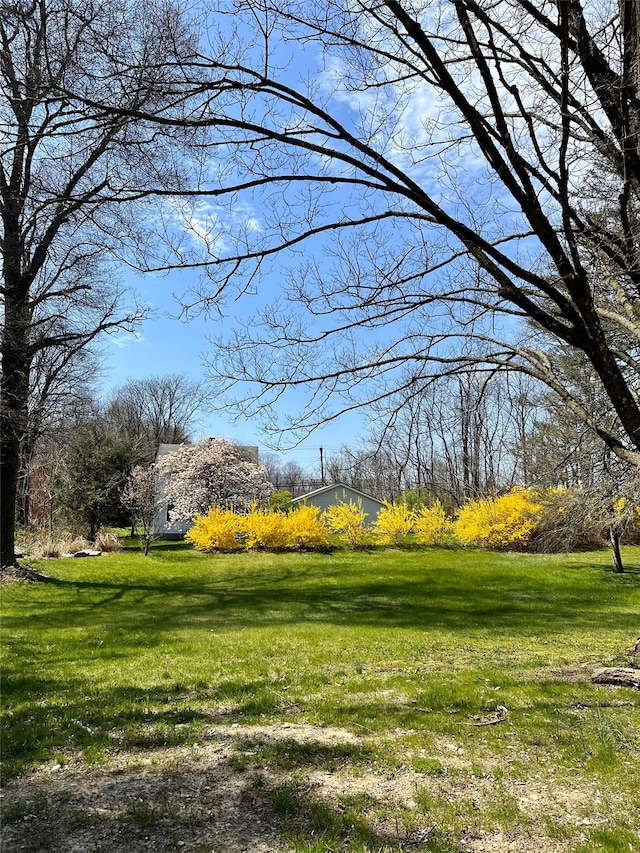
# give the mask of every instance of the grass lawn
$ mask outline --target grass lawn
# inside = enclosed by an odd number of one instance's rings
[[[354,851],[498,851],[640,851],[640,691],[590,684],[593,667],[626,663],[624,651],[640,631],[640,548],[623,549],[628,573],[613,575],[608,551],[562,556],[499,554],[468,550],[374,550],[364,553],[202,555],[179,543],[157,545],[146,560],[135,547],[102,558],[50,561],[39,565],[50,577],[46,583],[5,585],[2,589],[3,817],[4,851],[160,851]]]

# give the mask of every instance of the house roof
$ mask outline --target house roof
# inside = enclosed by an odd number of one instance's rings
[[[160,443],[158,447],[156,458],[157,459],[162,456],[166,455],[175,451],[179,449],[183,445],[179,444],[165,443]]]
[[[156,461],[163,456],[174,452],[186,445],[191,446],[189,442],[184,442],[180,444],[176,443],[159,443],[158,450],[156,456]],[[242,450],[249,461],[258,462],[259,460],[259,448],[256,446],[237,445],[233,442],[230,443]],[[211,441],[216,439],[209,438],[210,442]]]
[[[337,488],[343,488],[361,497],[379,504],[380,506],[384,505],[382,501],[351,486],[349,486],[341,482],[337,482],[323,487],[319,488],[293,499],[291,503],[297,503],[309,498],[317,496]]]

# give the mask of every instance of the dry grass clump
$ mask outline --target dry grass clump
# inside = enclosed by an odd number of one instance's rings
[[[30,553],[35,559],[50,558],[59,558],[64,551],[62,542],[58,540],[49,539],[42,542],[35,542],[29,549]]]
[[[37,541],[32,544],[29,549],[30,554],[36,559],[49,558],[59,558],[65,555],[74,554],[79,551],[91,547],[91,543],[87,540],[81,537],[73,538],[69,537],[55,539],[51,538],[41,541]]]
[[[122,547],[119,538],[112,532],[99,530],[94,543],[93,548],[105,552],[115,552],[120,551]]]
[[[28,549],[29,554],[35,559],[52,558],[59,558],[77,553],[84,550],[99,550],[105,552],[115,552],[121,550],[121,545],[117,535],[107,531],[100,531],[94,543],[83,537],[73,537],[69,535],[58,538],[51,537],[42,541],[38,540],[29,544]]]
[[[93,547],[90,541],[83,537],[77,537],[73,539],[66,539],[61,543],[64,549],[63,553],[74,554],[82,550],[90,549]]]

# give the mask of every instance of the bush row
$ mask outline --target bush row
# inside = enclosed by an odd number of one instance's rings
[[[448,529],[444,511],[440,503],[415,513],[402,506],[384,505],[374,526],[366,527],[366,514],[361,507],[352,502],[339,504],[322,513],[316,507],[304,505],[287,513],[253,507],[249,513],[241,515],[231,510],[211,508],[206,515],[198,515],[186,537],[200,551],[229,551],[241,548],[257,550],[327,550],[331,544],[331,534],[336,534],[351,548],[363,547],[376,541],[393,544],[401,544],[408,533],[414,532],[418,541],[424,544],[438,544],[443,541]]]
[[[575,491],[556,489],[539,490],[515,488],[503,495],[479,500],[472,500],[459,509],[454,518],[448,518],[440,501],[415,509],[402,504],[385,503],[373,525],[367,527],[365,510],[352,502],[336,504],[323,513],[313,506],[302,506],[288,513],[254,506],[248,514],[240,515],[230,510],[212,509],[205,515],[196,517],[187,538],[201,551],[228,551],[240,548],[271,550],[323,550],[330,547],[331,534],[337,535],[349,548],[360,548],[374,543],[402,545],[412,533],[417,543],[426,545],[455,544],[495,549],[571,550],[576,547],[598,545],[609,527],[614,524],[620,533],[635,527],[637,531],[638,514],[635,508],[623,500],[603,503],[585,501],[585,496]]]
[[[242,515],[215,507],[210,509],[206,515],[196,515],[192,529],[185,535],[199,551],[229,551],[240,548],[272,550],[296,549],[301,550],[326,550],[331,546],[329,529],[322,523],[318,509],[311,506],[302,506],[294,511],[285,513],[253,507],[249,513]]]

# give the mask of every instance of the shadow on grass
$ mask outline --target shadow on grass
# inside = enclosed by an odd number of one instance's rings
[[[405,574],[373,579],[363,574],[344,583],[336,576],[325,584],[320,576],[308,580],[294,571],[275,572],[266,576],[230,575],[217,579],[169,578],[142,583],[105,580],[68,580],[48,577],[46,586],[60,593],[32,599],[29,609],[4,615],[4,630],[13,631],[80,627],[103,626],[103,630],[122,631],[122,647],[152,646],[162,640],[167,631],[207,630],[221,632],[276,626],[326,624],[335,626],[397,628],[470,632],[486,630],[538,636],[557,632],[559,627],[581,630],[596,629],[603,619],[610,617],[617,604],[611,599],[640,588],[640,573],[617,575],[597,567],[597,583],[555,584],[537,580],[536,574],[479,576],[477,585],[469,588],[469,572]],[[616,614],[620,630],[635,633],[638,618],[630,610]],[[571,572],[594,572],[593,564],[572,564]]]
[[[358,765],[375,762],[375,749],[355,742],[329,746],[321,743],[299,743],[292,737],[279,737],[277,741],[266,741],[260,732],[253,736],[234,724],[266,726],[272,721],[280,729],[282,720],[320,719],[360,735],[382,735],[389,731],[442,733],[455,737],[486,711],[488,675],[502,683],[501,700],[509,704],[511,725],[516,726],[521,718],[525,729],[540,730],[534,739],[540,744],[552,716],[564,713],[574,722],[576,706],[584,716],[603,714],[609,706],[618,711],[619,694],[610,695],[592,683],[566,683],[550,675],[539,682],[530,682],[524,691],[519,681],[511,684],[491,669],[467,671],[443,680],[441,672],[415,676],[408,696],[399,695],[383,701],[366,690],[358,700],[348,689],[343,697],[338,690],[329,691],[325,697],[306,698],[275,689],[269,676],[219,679],[211,683],[173,684],[144,687],[135,685],[103,686],[96,690],[80,680],[69,678],[65,683],[34,674],[7,674],[2,685],[6,695],[13,698],[15,710],[5,713],[2,725],[3,776],[8,779],[38,762],[63,761],[80,753],[86,762],[101,761],[112,752],[146,752],[200,742],[208,738],[235,743],[252,754],[251,764],[275,766],[287,771],[318,766],[336,772],[344,762]],[[629,720],[628,743],[634,739],[633,720]],[[550,744],[560,762],[559,743]],[[476,735],[491,736],[494,732],[482,729]]]
[[[151,752],[169,747],[188,745],[207,738],[207,731],[216,725],[215,739],[237,743],[243,737],[242,748],[251,748],[260,761],[286,769],[305,766],[327,765],[336,771],[345,760],[365,762],[371,758],[370,750],[354,744],[330,746],[297,742],[289,738],[273,743],[249,739],[230,724],[265,724],[265,720],[286,717],[289,707],[287,695],[273,691],[269,678],[228,679],[213,685],[188,689],[183,685],[147,688],[128,686],[104,688],[92,693],[89,685],[69,679],[65,684],[33,675],[6,677],[4,689],[14,697],[16,710],[5,714],[2,725],[2,779],[7,780],[36,763],[62,761],[81,752],[87,763],[100,761],[113,752]],[[395,707],[395,717],[408,724],[416,719],[415,709],[408,705],[405,713]],[[351,706],[344,712],[350,720],[360,712],[357,706]],[[365,704],[364,713],[373,713],[373,708]],[[69,698],[53,700],[62,693]]]
[[[32,674],[20,676],[7,673],[3,679],[3,693],[13,698],[16,710],[5,713],[2,725],[2,760],[4,777],[9,778],[35,762],[60,759],[65,755],[81,751],[87,761],[98,760],[111,751],[150,750],[188,744],[200,738],[204,727],[229,723],[233,720],[254,719],[277,712],[283,703],[281,697],[270,689],[270,681],[266,678],[229,680],[213,685],[187,688],[179,684],[146,688],[135,686],[119,686],[92,691],[91,685],[70,678],[64,683]],[[227,709],[233,705],[233,714]]]
[[[538,576],[535,560],[520,571],[517,555],[503,565],[476,564],[452,551],[430,560],[387,554],[310,559],[214,560],[187,552],[187,561],[175,561],[175,551],[186,554],[182,543],[166,543],[166,566],[141,559],[127,581],[127,558],[91,568],[72,565],[60,567],[61,576],[14,592],[3,616],[3,702],[8,709],[2,755],[12,773],[26,762],[45,760],[59,751],[79,749],[95,753],[128,745],[143,748],[188,742],[207,724],[228,721],[230,707],[236,720],[278,714],[287,701],[267,676],[272,645],[280,643],[287,650],[274,653],[297,667],[296,648],[312,657],[323,640],[329,649],[360,642],[360,648],[399,629],[450,633],[463,649],[486,636],[515,650],[534,635],[544,644],[558,634],[578,632],[596,637],[615,621],[617,633],[637,637],[637,610],[627,604],[627,595],[640,589],[638,575],[617,575],[590,561],[556,564]],[[259,678],[241,660],[237,676],[221,677],[219,644],[227,638],[247,655],[262,659]],[[388,725],[419,726],[419,712],[394,706],[388,713]],[[449,696],[440,678],[437,701],[460,706],[464,699]],[[192,664],[201,672],[214,671],[211,684],[188,673]],[[149,679],[156,679],[151,689],[116,684]],[[340,724],[350,724],[341,709],[325,712]],[[275,629],[256,642],[245,631]],[[96,673],[96,689],[77,672]],[[371,709],[372,719],[386,720],[379,704]],[[419,702],[434,708],[437,697],[424,697]],[[359,708],[361,723],[367,715],[365,696]],[[343,634],[341,630],[368,629],[363,635]],[[216,660],[208,671],[207,649]],[[158,649],[158,659],[140,654]],[[174,683],[183,676],[189,688]],[[482,710],[470,704],[469,713]],[[397,635],[389,642],[396,649]]]

